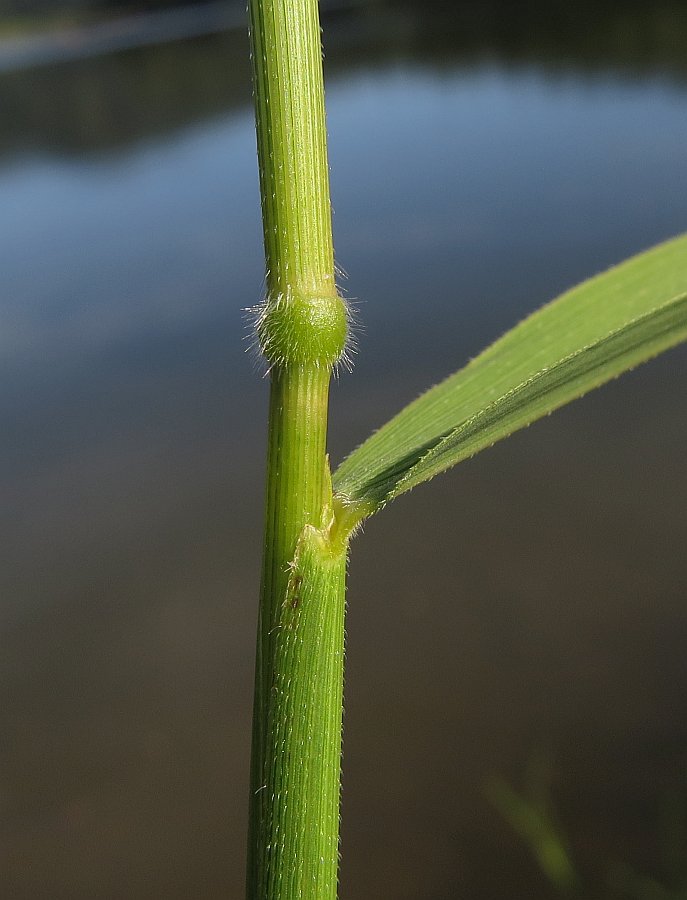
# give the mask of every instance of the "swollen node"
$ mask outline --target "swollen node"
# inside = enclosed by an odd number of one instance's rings
[[[340,296],[317,297],[289,294],[266,300],[257,318],[256,329],[261,350],[270,365],[334,366],[345,352],[348,329],[348,314],[345,302]]]

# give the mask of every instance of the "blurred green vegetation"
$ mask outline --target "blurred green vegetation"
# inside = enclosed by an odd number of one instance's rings
[[[647,823],[647,833],[654,834],[655,858],[648,861],[654,872],[641,872],[637,866],[624,861],[610,860],[605,872],[588,871],[577,860],[552,799],[554,769],[550,755],[535,754],[527,768],[521,790],[516,790],[501,776],[493,776],[485,786],[486,796],[517,835],[523,840],[546,881],[562,896],[604,900],[687,900],[687,790],[683,784],[663,791],[658,806],[658,815]]]
[[[57,0],[0,0],[0,39],[38,31],[47,31],[90,24],[105,20],[138,13],[149,13],[177,8],[209,5],[207,0]],[[240,0],[223,0],[228,7],[241,6]]]
[[[521,793],[512,788],[504,778],[495,776],[486,783],[485,791],[488,798],[519,837],[524,840],[542,872],[556,889],[567,896],[579,891],[580,879],[573,863],[568,840],[556,815],[551,797],[551,785],[554,773],[551,757],[547,754],[538,754],[531,760],[526,773],[524,787]]]
[[[61,13],[104,11],[118,12],[129,9],[153,10],[204,2],[204,0],[122,0],[76,0],[63,0],[59,2],[52,0],[0,0],[0,16],[18,16],[53,15]]]

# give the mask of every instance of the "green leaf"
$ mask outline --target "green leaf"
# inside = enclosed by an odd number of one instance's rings
[[[548,792],[540,798],[526,796],[515,791],[506,781],[499,777],[493,777],[486,783],[486,794],[496,808],[519,836],[527,843],[541,870],[555,888],[565,894],[577,893],[580,880],[571,858],[567,840],[556,821]]]
[[[637,256],[573,288],[520,323],[460,370],[410,404],[346,458],[333,476],[333,485],[338,497],[367,515],[376,511],[388,501],[609,380],[687,339],[687,234]]]

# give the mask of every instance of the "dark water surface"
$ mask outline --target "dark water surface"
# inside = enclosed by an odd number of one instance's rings
[[[263,264],[246,35],[232,31],[0,74],[0,327],[2,492],[0,824],[5,896],[14,900],[185,900],[242,896],[253,654],[260,551],[266,383],[247,354],[242,311],[260,298]],[[660,815],[666,797],[679,807],[687,789],[687,416],[687,351],[677,350],[419,490],[369,524],[354,548],[350,579],[341,897],[411,900],[554,897],[527,850],[484,797],[485,779],[499,773],[519,787],[533,759],[548,759],[556,810],[589,887],[585,896],[648,896],[601,889],[612,865],[622,862],[669,885]],[[362,325],[358,363],[333,389],[331,450],[336,460],[424,387],[456,368],[525,313],[572,283],[687,227],[687,17],[681,4],[524,5],[516,21],[507,4],[396,4],[332,13],[324,22],[336,246]]]

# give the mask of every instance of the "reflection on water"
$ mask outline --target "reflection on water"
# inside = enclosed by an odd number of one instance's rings
[[[244,352],[242,309],[258,299],[263,271],[245,34],[233,32],[0,75],[3,128],[0,171],[3,561],[1,579],[3,730],[0,773],[7,895],[18,900],[241,896],[266,386]],[[549,897],[537,868],[483,796],[484,779],[497,772],[513,780],[541,747],[555,760],[555,803],[586,874],[605,871],[614,859],[658,872],[654,823],[658,798],[680,787],[687,757],[685,711],[685,362],[681,349],[434,483],[369,525],[352,561],[349,621],[342,897]],[[336,244],[365,327],[357,369],[333,390],[332,452],[337,458],[407,399],[461,363],[525,312],[574,281],[687,226],[687,96],[682,83],[687,31],[681,4],[529,5],[514,19],[506,3],[421,6],[400,3],[329,14],[326,34]]]
[[[495,61],[506,67],[535,67],[551,76],[567,72],[593,77],[618,75],[627,79],[656,75],[682,83],[687,75],[687,6],[677,0],[659,0],[650,4],[625,0],[576,3],[531,0],[525,6],[506,0],[483,2],[385,0],[332,0],[323,2],[327,77],[331,81],[350,77],[352,69],[370,71],[391,66],[440,72]],[[130,27],[120,38],[123,44],[127,36],[134,49],[84,60],[80,58],[89,45],[73,41],[74,62],[70,65],[50,65],[51,54],[46,50],[43,65],[0,73],[0,108],[3,118],[0,153],[35,149],[77,154],[125,146],[243,106],[250,100],[247,36],[240,28],[213,34],[223,19],[234,21],[243,2],[211,3],[199,7],[197,29],[204,25],[211,33],[202,41],[187,40],[136,49],[137,32]],[[194,30],[188,13],[176,11],[172,17]],[[164,19],[156,28],[164,33],[170,13],[150,17],[151,23]],[[138,25],[143,36],[155,29],[147,18]],[[70,44],[57,38],[53,41],[67,57]]]
[[[0,74],[0,107],[5,125],[0,136],[0,151],[3,155],[37,152],[74,156],[94,152],[107,153],[129,149],[137,142],[175,133],[178,129],[225,115],[233,109],[247,106],[251,98],[247,35],[242,31],[231,31],[203,38],[137,49],[90,59],[79,59],[70,64],[44,66]]]

